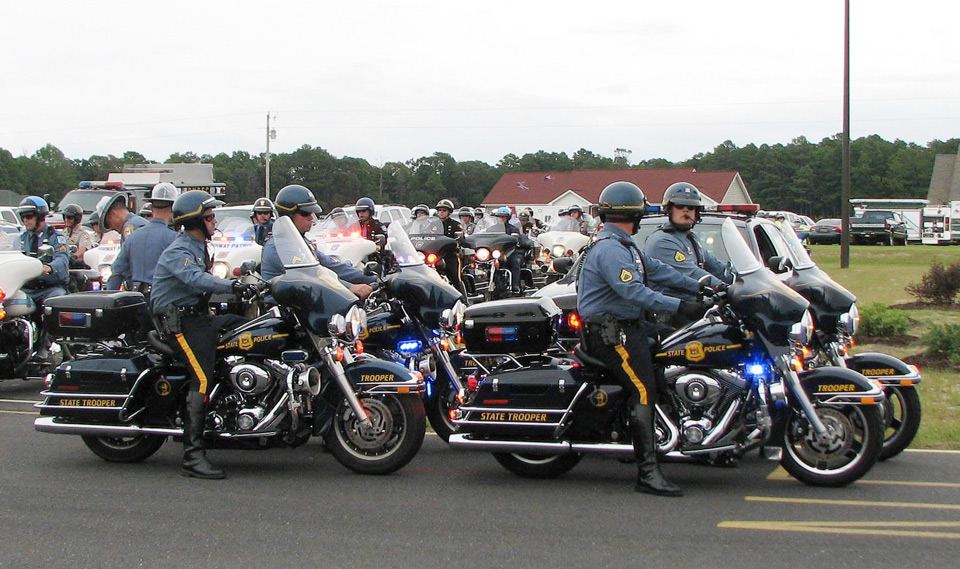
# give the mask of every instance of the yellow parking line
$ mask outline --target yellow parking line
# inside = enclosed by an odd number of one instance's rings
[[[951,510],[960,510],[960,504],[946,504],[911,502],[893,502],[875,501],[841,500],[802,498],[770,497],[762,496],[745,496],[745,501],[758,502],[767,502],[822,505],[845,506],[876,507]]]
[[[878,485],[913,486],[924,487],[960,488],[960,483],[946,482],[905,481],[885,480],[866,480],[860,479],[853,484]],[[787,480],[794,480],[780,465],[767,476],[768,480],[780,481]]]
[[[960,532],[918,531],[913,531],[905,529],[883,529],[887,528],[960,528],[960,522],[894,522],[890,521],[876,522],[841,522],[819,521],[778,521],[765,520],[761,521],[724,521],[717,525],[721,528],[736,529],[780,531],[860,535],[910,537],[949,539],[960,539]]]

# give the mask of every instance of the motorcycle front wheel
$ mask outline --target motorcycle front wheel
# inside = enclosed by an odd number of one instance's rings
[[[456,392],[450,382],[444,379],[439,379],[435,382],[432,397],[426,400],[425,407],[427,417],[432,428],[441,439],[447,442],[451,434],[455,433],[457,429],[449,415],[450,410],[456,408]]]
[[[885,391],[886,398],[882,404],[882,417],[884,425],[884,440],[879,457],[881,461],[894,457],[903,451],[913,440],[920,426],[921,414],[921,403],[915,387],[907,386],[902,387],[886,386]]]
[[[142,461],[156,453],[166,440],[166,436],[154,435],[138,435],[130,437],[114,437],[87,435],[82,435],[82,440],[91,451],[101,458],[109,462],[126,463],[134,463]]]
[[[576,466],[583,459],[583,454],[540,455],[512,453],[493,453],[494,458],[507,470],[521,477],[542,479],[555,478],[567,472]]]
[[[883,440],[881,411],[877,405],[815,406],[816,412],[829,431],[829,436],[824,439],[819,438],[805,416],[797,410],[793,410],[782,427],[780,441],[783,451],[781,466],[795,478],[809,485],[837,487],[846,485],[859,479],[869,471],[878,459]]]
[[[409,463],[421,447],[425,435],[426,421],[423,403],[419,396],[378,395],[361,397],[360,401],[372,423],[370,427],[366,427],[361,423],[346,400],[342,398],[333,419],[333,424],[325,436],[327,448],[339,462],[349,469],[362,474],[390,474]]]

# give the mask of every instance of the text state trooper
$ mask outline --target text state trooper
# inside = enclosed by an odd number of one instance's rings
[[[629,394],[628,403],[631,407],[629,426],[638,468],[636,491],[666,496],[682,496],[680,488],[664,479],[657,464],[657,447],[654,423],[654,407],[657,401],[656,383],[647,337],[653,326],[645,321],[647,311],[681,312],[692,317],[702,315],[706,307],[701,303],[689,303],[660,293],[647,286],[648,281],[693,292],[699,290],[697,281],[684,276],[671,267],[641,253],[631,238],[646,208],[644,193],[634,183],[616,182],[604,188],[599,199],[598,212],[604,225],[593,245],[587,249],[578,280],[578,312],[585,325],[585,339],[588,353],[605,363],[610,374]]]
[[[202,190],[191,190],[178,197],[173,205],[173,225],[184,229],[161,255],[155,273],[151,297],[151,309],[158,318],[166,340],[172,345],[189,371],[189,381],[183,424],[184,449],[181,472],[185,476],[208,479],[221,479],[225,477],[223,470],[215,467],[207,459],[203,435],[205,427],[207,397],[213,387],[217,343],[222,331],[238,326],[248,320],[235,314],[210,315],[208,305],[210,294],[231,293],[247,297],[256,294],[257,286],[219,278],[209,273],[212,263],[207,250],[207,243],[217,225],[212,209],[223,204]]]

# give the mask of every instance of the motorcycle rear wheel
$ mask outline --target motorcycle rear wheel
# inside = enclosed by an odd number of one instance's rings
[[[428,420],[435,433],[446,443],[449,439],[450,435],[456,432],[457,428],[449,416],[449,411],[456,406],[456,394],[452,385],[444,379],[439,379],[435,382],[433,396],[426,400],[425,409]]]
[[[131,437],[113,437],[89,435],[81,435],[82,440],[91,451],[101,458],[109,462],[126,463],[133,463],[140,462],[151,456],[158,451],[166,440],[166,436],[154,435],[138,435]]]
[[[494,458],[507,470],[521,477],[542,479],[555,478],[567,472],[576,466],[583,459],[583,454],[538,455],[514,453],[493,453]]]
[[[366,428],[361,425],[347,401],[342,399],[333,418],[333,423],[325,436],[326,445],[335,458],[347,468],[357,473],[381,475],[392,473],[409,463],[421,447],[425,434],[426,422],[423,402],[419,396],[378,395],[361,397],[360,401],[373,423],[372,428]]]
[[[831,438],[826,441],[819,441],[806,417],[794,410],[783,424],[779,442],[783,449],[780,465],[795,478],[809,485],[837,487],[846,485],[859,479],[869,471],[878,459],[883,439],[883,424],[879,407],[874,405],[815,406],[817,414],[831,432]]]
[[[882,404],[883,408],[884,439],[878,460],[882,461],[896,456],[909,446],[918,431],[921,419],[921,403],[915,387],[907,386],[902,387],[888,386],[885,389],[886,398]]]

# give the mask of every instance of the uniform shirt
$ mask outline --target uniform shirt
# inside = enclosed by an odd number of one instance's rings
[[[338,261],[318,251],[304,237],[320,264],[334,271],[345,285],[349,287],[350,284],[372,284],[378,278],[374,275],[366,275],[361,271],[348,263]],[[285,273],[285,269],[277,251],[275,240],[270,236],[262,247],[261,276],[265,281]]]
[[[254,224],[254,239],[257,244],[262,246],[272,231],[274,221],[273,217],[265,223],[261,224]]]
[[[697,235],[688,230],[678,230],[668,221],[648,238],[643,250],[647,255],[671,266],[681,273],[697,281],[704,276],[710,276],[710,286],[716,286],[722,282],[731,283],[733,275],[730,265],[721,262],[704,248]],[[696,300],[697,294],[682,290],[666,288],[658,290],[685,300]]]
[[[125,282],[136,282],[152,285],[156,268],[162,252],[175,240],[178,234],[169,228],[165,219],[153,218],[141,229],[133,233],[122,243],[120,251],[113,263],[112,268],[113,272],[106,286],[107,290],[119,290],[121,284]]]
[[[371,241],[376,241],[376,237],[379,235],[386,237],[386,231],[385,231],[382,223],[378,220],[371,216],[366,220],[359,222],[360,228],[361,236]]]
[[[69,255],[66,243],[61,233],[50,225],[45,224],[37,231],[23,231],[20,235],[21,252],[26,255],[34,257],[38,256],[39,247],[43,245],[50,245],[53,249],[53,259],[48,263],[52,270],[49,274],[39,276],[29,282],[30,288],[45,288],[69,284]]]
[[[441,219],[444,229],[444,236],[452,238],[456,238],[456,233],[462,231],[462,227],[460,223],[454,220],[452,217],[448,216],[449,217]]]
[[[68,245],[77,247],[78,254],[77,257],[82,261],[82,253],[93,247],[94,242],[92,232],[88,230],[79,224],[76,224],[72,229],[67,231],[65,236]]]
[[[677,312],[681,300],[665,295],[647,286],[645,280],[674,289],[698,291],[698,282],[681,274],[671,267],[641,253],[627,233],[615,225],[607,225],[598,234],[598,240],[587,252],[579,274],[577,306],[581,321],[594,321],[606,314],[611,314],[622,320],[635,320],[644,318],[647,311]]]
[[[232,293],[233,281],[216,277],[208,272],[209,260],[205,241],[197,238],[185,231],[177,236],[170,246],[166,248],[160,256],[155,272],[150,302],[154,312],[159,307],[173,306],[180,307],[201,306],[205,300],[204,295],[208,293]]]
[[[145,226],[148,222],[143,218],[131,212],[127,216],[122,225],[120,233],[121,237],[121,243],[136,230]]]

